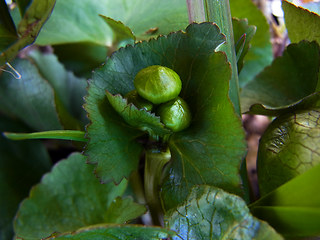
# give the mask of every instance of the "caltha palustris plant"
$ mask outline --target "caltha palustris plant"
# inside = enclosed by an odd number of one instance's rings
[[[199,184],[207,184],[219,187],[236,194],[243,195],[239,170],[245,151],[244,133],[238,116],[228,96],[231,71],[225,53],[216,51],[219,46],[225,42],[225,37],[214,23],[203,23],[189,25],[185,32],[181,31],[120,49],[109,58],[102,67],[95,71],[89,85],[85,108],[91,121],[87,129],[88,144],[85,150],[89,162],[96,164],[95,172],[102,182],[114,181],[117,185],[123,178],[129,179],[132,172],[137,171],[140,158],[144,155],[144,189],[149,208],[157,215],[176,206],[184,200],[193,186]],[[154,221],[159,222],[155,216]]]

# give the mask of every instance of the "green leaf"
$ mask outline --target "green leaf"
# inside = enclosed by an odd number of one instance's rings
[[[317,165],[304,173],[294,178],[268,194],[252,204],[251,204],[250,209],[252,210],[253,214],[267,221],[280,232],[287,236],[296,237],[318,236],[320,232],[319,226],[320,222],[320,195],[317,184],[320,180],[320,165]]]
[[[248,20],[246,19],[237,19],[233,18],[232,20],[233,26],[234,38],[236,47],[237,59],[237,63],[238,71],[240,74],[242,67],[243,69],[245,55],[248,53],[250,46],[250,42],[254,36],[256,32],[256,27],[251,25],[248,25]]]
[[[255,218],[251,215],[245,202],[238,196],[227,193],[220,189],[210,186],[200,185],[193,188],[186,201],[175,209],[168,211],[165,216],[165,225],[172,230],[176,231],[178,235],[172,238],[174,240],[187,240],[195,239],[199,240],[212,239],[237,239],[241,240],[250,239],[255,239],[259,240],[266,239],[283,239],[280,235],[275,232],[268,224]]]
[[[5,0],[0,0],[0,50],[1,52],[14,42],[15,42],[18,37],[17,35],[15,26],[10,14]]]
[[[66,70],[64,66],[60,63],[55,55],[50,53],[42,53],[38,50],[34,50],[29,53],[28,57],[30,57],[35,64],[38,69],[40,73],[50,84],[54,90],[55,96],[55,102],[60,119],[66,129],[81,129],[83,124],[77,121],[82,119],[82,122],[87,123],[86,119],[85,112],[82,108],[83,102],[83,98],[86,93],[87,81],[83,78],[79,78],[75,77],[73,73]]]
[[[147,211],[146,207],[140,204],[135,203],[131,197],[123,198],[117,197],[111,204],[107,210],[104,215],[104,222],[108,223],[112,223],[123,224],[136,218],[142,215]]]
[[[94,226],[91,226],[87,228],[83,228],[71,233],[66,233],[62,235],[54,236],[52,238],[48,238],[48,240],[52,239],[63,240],[69,239],[78,240],[88,240],[86,239],[95,240],[115,240],[113,239],[122,240],[137,240],[135,239],[144,240],[155,240],[166,239],[174,234],[174,232],[163,228],[157,227],[150,227],[135,225],[98,225]]]
[[[137,138],[144,134],[141,131],[128,126],[110,104],[105,93],[107,89],[112,94],[120,94],[124,96],[129,92],[134,89],[133,80],[135,76],[141,69],[151,65],[162,65],[170,68],[176,71],[185,84],[185,89],[182,89],[182,93],[188,89],[192,90],[191,81],[187,82],[189,76],[189,70],[196,58],[202,58],[213,53],[216,47],[224,42],[224,36],[220,34],[218,27],[211,23],[206,23],[199,25],[195,24],[191,25],[187,28],[186,33],[180,32],[161,37],[156,40],[152,40],[148,42],[142,42],[135,45],[122,48],[116,52],[106,61],[105,65],[95,71],[90,82],[85,107],[91,123],[87,128],[89,142],[85,152],[88,156],[89,162],[97,164],[96,172],[103,182],[112,179],[117,183],[124,177],[128,178],[131,172],[136,169],[142,150],[142,146],[136,142]],[[231,103],[229,109],[233,111]],[[236,121],[240,121],[235,116]],[[225,57],[222,57],[225,63]],[[228,82],[229,78],[224,81]],[[227,99],[227,92],[225,94]]]
[[[166,210],[175,206],[184,200],[191,188],[196,184],[206,184],[220,187],[234,193],[243,195],[241,188],[240,167],[245,151],[244,134],[240,120],[235,113],[231,102],[228,97],[228,79],[230,79],[230,68],[226,61],[225,55],[218,53],[208,57],[202,56],[193,60],[192,67],[189,68],[188,75],[189,82],[185,82],[186,90],[182,96],[189,105],[193,116],[190,127],[183,131],[172,135],[169,141],[169,147],[172,155],[172,159],[167,168],[165,176],[165,180],[162,186],[162,200]]]
[[[239,75],[239,83],[240,89],[249,82],[260,72],[267,66],[270,64],[273,58],[272,46],[270,40],[271,38],[269,29],[269,25],[264,15],[256,6],[251,0],[230,0],[230,7],[232,16],[241,19],[248,19],[248,23],[257,27],[257,31],[255,35],[250,42],[252,46],[244,58],[244,65]],[[237,31],[235,25],[233,30]],[[237,41],[236,37],[234,41]]]
[[[282,56],[274,60],[271,66],[264,69],[253,81],[246,85],[241,94],[243,112],[247,111],[252,104],[258,103],[263,105],[268,108],[277,108],[294,103],[311,94],[315,91],[318,81],[318,74],[320,61],[319,46],[316,42],[309,42],[303,41],[297,44],[290,44],[284,52]]]
[[[142,131],[147,132],[152,136],[162,136],[170,134],[172,132],[168,129],[166,129],[164,125],[160,122],[160,118],[153,113],[147,111],[143,109],[139,109],[132,104],[128,104],[126,99],[119,94],[115,95],[110,94],[107,90],[106,94],[109,102],[115,110],[124,120],[126,122],[131,126],[141,130]]]
[[[320,16],[304,8],[298,7],[293,4],[286,1],[282,1],[282,6],[285,16],[285,22],[289,37],[292,43],[299,42],[303,40],[313,41],[314,40],[320,44]]]
[[[6,240],[7,239],[12,239],[13,235],[13,225],[12,223],[20,202],[27,196],[31,187],[38,182],[44,173],[50,170],[51,164],[49,156],[43,144],[37,141],[29,142],[24,141],[18,142],[14,142],[7,139],[0,135],[0,205],[0,239]],[[24,131],[29,130],[24,125],[12,119],[7,118],[2,115],[0,118],[0,132],[5,130],[14,131]]]
[[[318,122],[320,114],[319,109],[309,110],[299,111],[280,116],[271,123],[263,135],[260,141],[258,154],[257,167],[261,197],[289,180],[306,171],[316,165],[320,163],[320,141],[319,137],[320,131],[320,126]]]
[[[53,129],[58,130],[62,128],[56,110],[54,95],[54,92],[52,88],[39,72],[35,65],[33,65],[30,61],[23,59],[16,59],[12,65],[21,75],[21,79],[17,79],[5,72],[0,76],[0,99],[1,103],[0,110],[7,114],[16,116],[33,129],[40,131],[50,130]]]
[[[320,107],[320,92],[315,92],[300,100],[292,104],[280,107],[277,107],[273,108],[264,106],[260,104],[256,104],[252,105],[247,113],[250,114],[254,114],[270,116],[278,116],[290,113],[301,110],[309,109],[318,108]]]
[[[57,139],[70,140],[86,142],[87,140],[85,137],[85,132],[80,131],[68,130],[55,130],[51,131],[38,132],[30,133],[15,133],[5,132],[3,133],[6,138],[13,140],[17,140],[36,139]]]
[[[185,28],[188,24],[188,16],[185,1],[181,0],[176,1],[166,0],[161,1],[153,0],[124,1],[100,0],[87,0],[79,1],[75,0],[66,2],[62,0],[58,0],[52,15],[39,36],[37,43],[41,45],[47,45],[77,42],[90,42],[105,46],[110,46],[112,42],[112,30],[107,24],[99,15],[103,15],[111,18],[116,21],[120,21],[132,30],[137,39],[147,39],[154,35],[165,34]],[[156,27],[156,31],[150,33],[148,30]]]
[[[77,76],[88,78],[90,78],[92,74],[92,70],[100,66],[105,60],[108,52],[107,47],[94,44],[86,42],[80,42],[82,43],[62,44],[53,46],[55,55],[57,56],[60,62],[64,65],[66,69],[72,72]]]
[[[31,4],[28,8],[18,26],[18,31],[20,38],[3,51],[1,48],[0,57],[0,66],[4,65],[7,62],[11,61],[17,54],[20,50],[28,45],[33,43],[43,25],[50,15],[55,3],[55,0],[49,0],[45,1],[41,0],[33,0]]]
[[[34,239],[45,238],[56,232],[76,231],[78,228],[100,223],[104,223],[104,214],[114,199],[118,196],[122,195],[125,190],[127,183],[124,181],[116,187],[113,183],[105,184],[100,184],[99,180],[92,174],[94,166],[86,164],[86,158],[82,155],[78,153],[73,153],[68,159],[58,162],[51,172],[43,177],[41,183],[34,187],[30,193],[30,197],[23,201],[17,214],[14,226],[16,236],[25,239]]]
[[[119,21],[115,21],[114,19],[101,15],[100,15],[112,30],[114,35],[113,37],[113,41],[114,43],[118,43],[124,40],[126,40],[131,39],[135,41],[135,37],[132,32],[130,28],[125,25],[121,22]]]

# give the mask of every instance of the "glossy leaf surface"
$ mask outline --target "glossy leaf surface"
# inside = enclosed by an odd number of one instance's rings
[[[112,202],[116,197],[122,195],[126,187],[126,181],[123,181],[120,185],[116,186],[112,183],[106,184],[101,184],[97,178],[93,175],[93,165],[86,165],[86,158],[79,153],[71,154],[68,159],[58,162],[49,174],[45,175],[40,183],[32,189],[29,198],[24,200],[19,209],[15,223],[15,232],[17,236],[26,239],[34,239],[45,238],[56,232],[76,231],[78,228],[100,223],[104,223],[104,218],[103,213],[105,213]]]
[[[313,93],[316,89],[318,81],[318,74],[320,61],[319,46],[316,42],[306,42],[304,41],[297,44],[292,44],[287,47],[282,56],[274,60],[272,64],[263,70],[253,81],[246,85],[241,94],[243,112],[247,111],[252,104],[259,103],[269,108],[282,107],[293,103]]]
[[[161,34],[167,34],[172,31],[183,29],[188,25],[188,21],[187,10],[185,2],[181,0],[167,0],[161,1],[151,0],[126,1],[96,0],[90,0],[80,1],[74,0],[70,1],[58,0],[52,15],[36,42],[41,45],[66,43],[75,42],[90,42],[105,46],[110,46],[112,42],[112,30],[99,15],[103,15],[122,22],[132,30],[137,39],[147,39],[153,36]],[[154,31],[148,31],[151,29],[157,29]]]
[[[320,141],[319,137],[320,133],[320,126],[318,121],[320,114],[319,109],[309,110],[299,111],[280,116],[271,123],[263,135],[260,141],[258,154],[257,165],[260,194],[262,196],[275,189],[286,182],[320,163],[320,147],[319,149]]]
[[[166,239],[175,233],[164,228],[154,227],[150,227],[135,225],[97,225],[86,228],[83,228],[77,231],[71,233],[67,233],[57,237],[53,236],[52,238],[47,238],[49,239],[68,240],[66,239],[75,240],[89,240],[87,239],[94,240],[115,240],[113,239],[122,240],[137,240],[135,239],[144,240],[155,240]]]
[[[166,210],[175,206],[185,198],[194,184],[205,184],[217,186],[237,194],[242,194],[240,177],[239,175],[240,167],[245,149],[243,130],[228,97],[228,80],[230,77],[230,69],[223,54],[217,53],[206,58],[202,56],[194,61],[192,67],[189,72],[189,79],[188,86],[183,97],[188,104],[193,117],[190,126],[182,132],[178,132],[171,137],[169,141],[169,146],[172,156],[172,160],[168,165],[162,191],[162,197]]]
[[[320,16],[306,9],[297,6],[287,1],[282,1],[282,6],[285,16],[285,22],[289,37],[292,43],[296,43],[304,40],[313,41],[317,41],[320,45]]]
[[[204,185],[200,185],[193,188],[186,201],[175,209],[170,210],[165,217],[165,225],[169,228],[177,232],[177,236],[173,237],[174,240],[187,240],[196,239],[200,240],[211,239],[236,239],[238,240],[255,239],[259,240],[264,239],[283,239],[280,235],[275,232],[266,222],[260,221],[251,215],[245,203],[240,197],[227,193],[220,189]]]
[[[12,239],[13,235],[13,219],[20,203],[28,194],[32,186],[40,181],[41,176],[45,173],[50,170],[51,162],[48,154],[43,144],[37,141],[29,142],[26,141],[16,142],[11,141],[0,135],[0,214],[0,239]],[[0,132],[5,131],[27,131],[28,129],[22,124],[14,120],[1,116],[0,121]]]

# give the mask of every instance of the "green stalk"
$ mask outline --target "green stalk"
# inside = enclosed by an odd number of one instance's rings
[[[169,150],[163,152],[159,150],[154,149],[150,149],[146,151],[145,160],[145,174],[144,178],[145,194],[146,199],[151,215],[154,225],[161,225],[160,216],[162,211],[159,194],[159,187],[161,183],[163,168],[165,164],[169,162],[171,158],[171,154]]]
[[[189,23],[196,22],[201,23],[199,22],[204,22],[206,21],[206,17],[205,12],[203,0],[187,0],[188,13],[189,19]]]
[[[189,22],[200,22],[207,21],[216,23],[219,27],[221,31],[226,37],[226,43],[220,46],[219,50],[225,52],[229,61],[231,65],[232,72],[232,76],[230,81],[229,96],[234,106],[235,110],[240,116],[241,112],[240,108],[239,91],[238,74],[236,56],[234,41],[231,15],[229,3],[229,0],[187,0],[188,11],[189,15]]]
[[[81,131],[71,130],[54,130],[52,131],[48,131],[29,133],[16,133],[4,132],[3,135],[9,139],[14,140],[18,140],[37,139],[51,139],[70,140],[77,141],[86,142],[89,140],[85,138],[85,132]]]

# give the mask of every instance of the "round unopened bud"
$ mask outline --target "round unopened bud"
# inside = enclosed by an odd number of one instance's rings
[[[161,122],[168,128],[175,132],[181,131],[189,126],[191,122],[191,113],[189,108],[187,104],[182,98],[179,97],[175,99],[160,105],[158,109],[157,110],[157,115],[161,117],[160,118]]]
[[[176,72],[169,68],[157,65],[153,65],[139,71],[134,80],[134,85],[137,91],[140,96],[146,99],[154,104],[161,104],[176,98],[180,93],[182,87],[182,83],[179,76]]]

